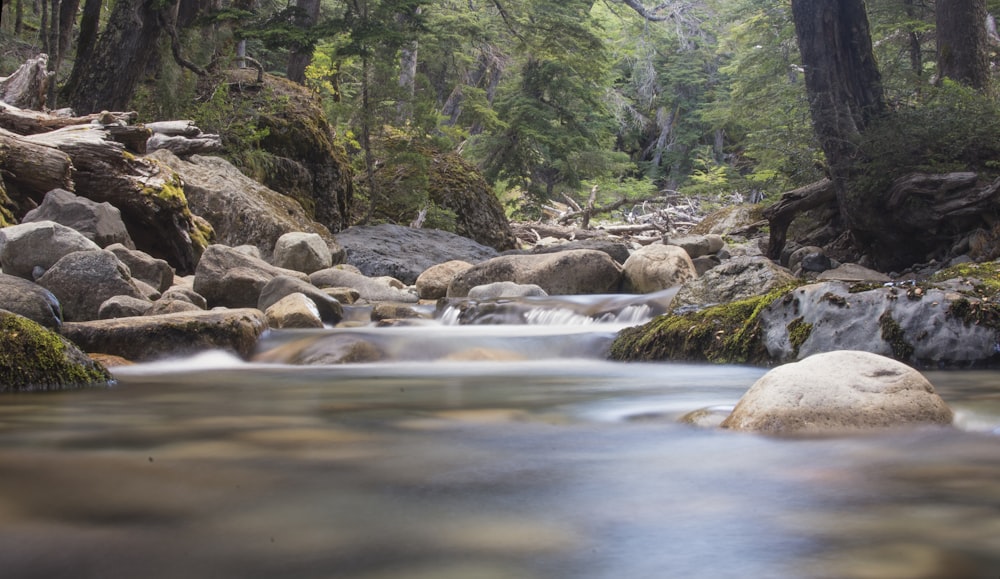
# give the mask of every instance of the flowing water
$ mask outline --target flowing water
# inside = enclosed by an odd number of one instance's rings
[[[678,364],[624,364],[602,361],[616,330],[656,311],[615,298],[534,301],[507,316],[518,324],[455,326],[456,310],[431,325],[274,333],[262,347],[267,350],[342,334],[373,342],[388,358],[378,363],[321,366],[245,363],[220,353],[119,369],[115,388],[0,398],[0,578],[483,578],[999,578],[1000,574],[1000,374],[993,372],[927,373],[957,414],[956,428],[913,429],[826,438],[778,438],[695,427],[677,420],[691,410],[730,407],[764,371],[756,368]]]

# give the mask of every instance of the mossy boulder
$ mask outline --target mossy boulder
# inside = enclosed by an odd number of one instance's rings
[[[435,153],[431,160],[428,189],[430,200],[440,207],[455,212],[455,233],[501,251],[515,248],[517,243],[501,204],[490,186],[477,168],[453,152]]]
[[[620,361],[689,361],[734,364],[767,364],[771,360],[763,343],[760,316],[765,308],[788,293],[791,288],[780,288],[766,294],[682,314],[665,314],[645,324],[626,329],[619,333],[610,350],[610,358]]]
[[[104,366],[90,358],[76,346],[61,336],[28,319],[0,309],[0,392],[17,392],[43,390],[56,390],[94,386],[107,386],[113,379]]]

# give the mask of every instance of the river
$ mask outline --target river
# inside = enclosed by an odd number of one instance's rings
[[[26,578],[456,578],[999,578],[1000,569],[1000,374],[993,372],[930,372],[926,375],[956,412],[955,428],[910,429],[824,438],[778,438],[695,427],[677,420],[691,410],[730,407],[764,371],[758,368],[680,364],[622,364],[603,361],[603,352],[624,318],[580,318],[578,297],[559,315],[556,308],[519,324],[454,326],[447,320],[419,326],[273,333],[262,345],[265,349],[340,333],[375,341],[390,357],[383,362],[330,366],[248,363],[220,353],[117,369],[115,387],[55,393],[7,395],[0,399],[0,578]]]

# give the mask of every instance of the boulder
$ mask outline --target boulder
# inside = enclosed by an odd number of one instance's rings
[[[257,308],[265,312],[272,306],[291,294],[300,294],[308,298],[312,303],[313,308],[322,322],[334,325],[340,322],[343,318],[343,308],[340,302],[325,292],[308,282],[299,279],[286,276],[276,276],[262,288],[258,301]]]
[[[371,320],[375,322],[380,322],[384,323],[392,320],[415,319],[426,319],[428,316],[414,308],[412,304],[402,304],[387,302],[381,302],[373,306],[371,314]]]
[[[717,234],[722,235],[747,235],[753,233],[763,227],[767,226],[767,222],[762,213],[761,205],[742,204],[722,208],[708,215],[690,230],[690,234],[695,235]]]
[[[153,304],[151,301],[126,295],[119,295],[107,299],[99,307],[97,319],[109,319],[140,316],[144,315],[152,308]]]
[[[258,248],[265,259],[270,257],[276,242],[282,234],[292,232],[310,232],[318,234],[335,249],[336,241],[328,229],[310,218],[300,205],[293,200],[252,180],[224,159],[195,155],[184,161],[165,150],[159,150],[149,155],[175,170],[183,181],[183,191],[192,212],[206,220],[215,229],[215,243],[229,246],[252,245]]]
[[[81,321],[98,319],[101,305],[108,299],[117,296],[127,296],[139,299],[146,299],[143,293],[133,282],[129,271],[111,251],[97,249],[90,251],[80,251],[68,254],[55,263],[45,274],[38,278],[37,283],[51,291],[62,305],[65,321]]]
[[[677,308],[687,306],[703,307],[711,304],[726,303],[768,293],[773,290],[795,283],[796,279],[790,272],[764,257],[736,257],[708,271],[703,277],[685,282],[675,297],[671,307]]]
[[[268,327],[264,313],[256,309],[248,309],[184,312],[135,318],[64,323],[61,333],[87,351],[114,355],[138,362],[173,357],[181,357],[216,349],[229,351],[247,359],[252,354],[261,335]]]
[[[337,288],[346,287],[358,290],[359,298],[370,302],[383,301],[390,301],[406,303],[414,303],[418,301],[416,293],[407,288],[402,282],[390,277],[371,278],[354,272],[335,267],[312,273],[309,277],[313,285],[319,288]]]
[[[545,296],[549,295],[538,285],[530,284],[518,284],[513,282],[505,281],[477,286],[470,289],[467,298],[475,300],[483,300],[505,298],[527,297],[534,296]]]
[[[347,252],[347,263],[355,266],[366,276],[373,277],[388,276],[398,279],[407,284],[414,284],[419,275],[432,266],[454,260],[478,263],[497,256],[496,250],[467,238],[443,231],[430,229],[418,229],[388,224],[372,226],[359,226],[351,227],[337,234],[337,239]]]
[[[716,255],[707,255],[691,259],[695,268],[697,276],[695,277],[700,277],[710,270],[722,264],[722,260]]]
[[[195,273],[194,291],[204,297],[210,307],[249,308],[256,308],[264,286],[275,277],[285,275],[305,281],[309,278],[303,273],[276,267],[262,260],[254,258],[232,248],[222,245],[211,245],[205,251]]]
[[[46,194],[41,205],[30,211],[21,219],[21,223],[31,223],[43,221],[52,221],[69,227],[79,232],[102,248],[118,243],[134,250],[135,246],[122,220],[120,211],[108,202],[99,203],[62,189],[54,189]]]
[[[150,316],[154,316],[172,313],[185,312],[193,312],[205,310],[205,309],[186,300],[180,299],[174,299],[170,298],[166,299],[161,298],[153,303],[144,315]]]
[[[47,328],[58,329],[62,323],[62,313],[59,301],[50,291],[37,284],[15,276],[0,273],[0,308],[27,318]]]
[[[666,244],[678,246],[684,249],[692,259],[714,254],[718,253],[725,245],[725,243],[721,235],[715,234],[708,234],[704,235],[690,235],[673,238],[663,241]]]
[[[641,248],[633,253],[624,264],[623,268],[627,286],[635,293],[651,293],[677,286],[696,277],[696,269],[688,253],[679,246],[672,245],[652,244]]]
[[[4,273],[30,280],[35,279],[34,272],[36,268],[40,268],[41,274],[66,255],[77,251],[100,250],[99,246],[80,233],[66,226],[50,221],[16,225],[0,229],[0,266]]]
[[[187,302],[195,306],[199,309],[207,309],[207,302],[204,297],[197,293],[191,288],[176,285],[163,292],[158,301],[165,301],[170,300]]]
[[[446,296],[448,287],[455,276],[471,268],[473,264],[460,260],[452,260],[444,263],[432,266],[418,276],[415,283],[419,299],[435,300]]]
[[[319,270],[328,268],[337,263],[343,262],[345,253],[342,249],[338,252],[335,260],[330,248],[330,244],[317,234],[301,232],[291,232],[282,235],[276,242],[271,262],[274,266],[298,271],[309,274]]]
[[[796,249],[788,255],[787,266],[790,271],[795,272],[801,268],[802,271],[822,272],[832,268],[832,261],[825,253],[823,248],[815,246],[804,246]]]
[[[265,313],[268,324],[271,328],[321,328],[325,326],[314,301],[302,293],[292,293],[285,296],[266,308]]]
[[[631,254],[629,247],[625,243],[611,239],[601,238],[592,238],[590,239],[579,239],[553,245],[549,245],[539,244],[532,248],[530,254],[548,254],[571,250],[586,249],[601,251],[608,254],[619,264],[624,264]],[[511,251],[506,254],[511,254],[526,253],[521,251]]]
[[[16,392],[38,390],[56,390],[98,385],[107,387],[113,378],[101,364],[91,359],[75,345],[58,334],[26,318],[4,310],[0,310],[0,377],[0,392]]]
[[[932,425],[949,425],[953,417],[952,411],[935,392],[933,386],[917,371],[897,361],[868,352],[852,351],[837,351],[817,355],[773,369],[758,380],[740,400],[730,415],[720,424],[723,428],[777,434],[823,434],[903,426]]]
[[[620,290],[622,279],[622,268],[606,253],[593,250],[572,250],[548,255],[509,255],[497,257],[476,265],[455,277],[448,289],[448,297],[465,297],[473,287],[496,282],[509,281],[520,284],[535,284],[551,295],[567,295],[616,293]]]
[[[172,286],[174,281],[174,270],[165,260],[154,258],[144,252],[131,249],[121,244],[113,244],[105,248],[110,251],[124,264],[128,267],[133,279],[140,280],[151,286],[162,293]]]
[[[798,288],[763,310],[760,317],[764,345],[772,359],[783,362],[801,359],[814,354],[844,349],[861,350],[895,358],[911,365],[933,367],[961,367],[989,363],[997,358],[997,328],[990,322],[992,305],[954,292],[935,288],[905,287],[879,287],[861,292],[844,282],[821,282]]]

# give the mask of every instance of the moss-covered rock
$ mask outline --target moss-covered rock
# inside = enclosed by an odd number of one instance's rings
[[[91,359],[76,346],[61,336],[28,319],[0,309],[0,392],[67,389],[98,385],[107,386],[113,378],[101,364]]]
[[[760,296],[748,298],[690,313],[663,315],[644,325],[626,329],[619,334],[611,347],[610,358],[621,361],[706,361],[716,363],[747,364],[765,364],[771,361],[761,339],[760,313],[769,305],[787,294],[791,288],[781,288]]]

